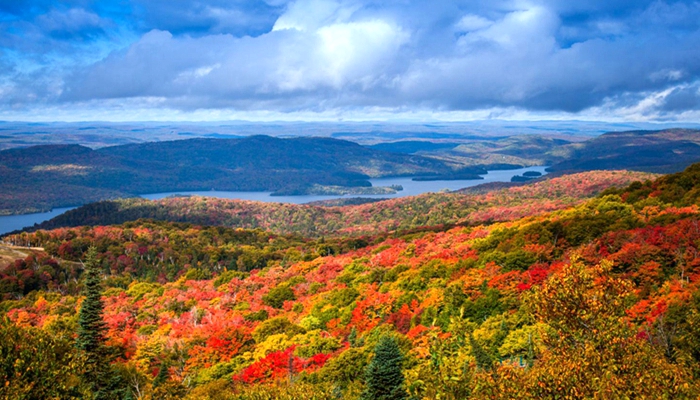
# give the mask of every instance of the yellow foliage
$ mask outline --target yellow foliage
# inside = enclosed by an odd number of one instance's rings
[[[538,323],[534,325],[528,325],[512,331],[507,335],[499,349],[499,353],[502,357],[507,358],[522,356],[527,355],[528,351],[532,350],[534,352],[539,353],[543,348],[543,344],[541,339],[540,332],[545,332],[548,330],[548,326],[542,323]]]
[[[164,336],[154,333],[145,341],[141,341],[138,345],[135,354],[132,359],[132,361],[137,368],[143,372],[151,371],[150,370],[158,356],[164,351],[166,344],[166,340]]]
[[[511,365],[503,365],[493,374],[480,373],[474,396],[480,398],[517,398],[606,399],[639,398],[644,399],[697,398],[699,392],[689,373],[677,365],[671,363],[645,340],[636,338],[624,319],[625,299],[631,292],[629,282],[611,275],[608,261],[591,267],[584,265],[574,256],[572,262],[546,281],[538,291],[529,299],[540,323],[538,331],[546,348],[540,348],[532,368],[524,369]],[[514,342],[526,332],[525,327],[522,333],[513,334]]]

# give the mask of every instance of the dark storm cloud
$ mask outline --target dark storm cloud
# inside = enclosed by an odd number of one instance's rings
[[[36,24],[42,31],[55,38],[67,40],[78,39],[86,40],[102,36],[109,24],[98,15],[80,8],[74,8],[63,12],[53,10],[36,18]]]
[[[283,10],[280,4],[258,0],[217,0],[205,2],[196,2],[180,0],[147,0],[131,2],[134,16],[138,22],[137,27],[147,32],[154,29],[167,31],[175,35],[182,34],[197,36],[224,33],[240,36],[248,35],[255,36],[269,31],[277,18]]]
[[[303,111],[348,110],[375,108],[409,110],[475,110],[493,108],[513,108],[538,112],[578,112],[595,109],[612,115],[623,109],[650,118],[699,109],[697,88],[700,77],[700,3],[693,1],[571,1],[557,0],[435,1],[311,0],[201,1],[134,0],[115,2],[0,2],[0,26],[7,33],[0,43],[14,67],[4,77],[5,106],[28,106],[30,98],[48,105],[66,103],[99,105],[99,101],[157,99],[158,106],[186,110],[228,108],[243,110]],[[27,64],[49,76],[31,84],[21,70]],[[37,43],[46,38],[59,42],[51,52]],[[63,67],[52,67],[46,59],[49,52]],[[101,58],[84,54],[93,48],[105,53]]]
[[[700,109],[700,85],[696,84],[680,88],[674,88],[665,98],[662,106],[662,110],[667,112],[684,111]]]

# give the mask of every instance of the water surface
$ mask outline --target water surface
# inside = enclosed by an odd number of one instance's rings
[[[311,195],[289,196],[271,196],[271,192],[248,192],[226,191],[182,191],[146,194],[140,196],[152,200],[157,200],[176,195],[192,195],[231,199],[300,204],[318,201],[342,198],[376,198],[385,199],[413,196],[425,193],[448,190],[452,191],[491,182],[509,182],[512,177],[528,171],[537,171],[544,175],[546,166],[538,166],[511,170],[490,171],[480,180],[456,180],[424,181],[413,181],[411,177],[400,177],[369,179],[373,186],[382,186],[401,185],[404,189],[394,194],[358,195]]]
[[[213,197],[228,199],[237,199],[258,201],[301,204],[310,202],[348,197],[381,198],[396,198],[417,195],[430,192],[450,191],[492,182],[509,182],[512,177],[528,171],[537,171],[544,175],[546,166],[539,166],[510,170],[490,171],[480,180],[423,181],[413,181],[411,177],[403,177],[371,179],[372,186],[380,186],[401,185],[403,189],[395,194],[367,195],[347,195],[343,196],[333,195],[271,196],[271,192],[204,191],[185,191],[145,194],[140,197],[152,200],[156,200],[175,195],[193,195]],[[43,222],[76,207],[67,207],[65,208],[57,208],[49,212],[19,215],[5,216],[0,217],[0,234],[2,234]]]
[[[0,216],[0,234],[2,234],[34,225],[51,219],[69,210],[76,208],[77,207],[67,207],[63,208],[56,208],[48,212],[27,214],[6,216]]]

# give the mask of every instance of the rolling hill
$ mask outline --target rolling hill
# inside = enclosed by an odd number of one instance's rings
[[[550,151],[548,155],[551,161],[550,171],[576,171],[596,169],[623,169],[662,173],[679,172],[694,163],[700,161],[700,131],[687,129],[672,129],[657,131],[645,131],[611,132],[581,143],[567,145]]]
[[[0,350],[11,362],[3,363],[1,395],[17,399],[28,387],[47,398],[87,398],[92,392],[83,372],[88,364],[74,340],[80,314],[87,301],[83,264],[93,248],[88,264],[100,279],[103,310],[97,315],[105,327],[99,355],[114,398],[134,397],[204,399],[360,399],[373,378],[372,363],[383,355],[378,344],[391,340],[396,346],[392,374],[406,383],[395,388],[398,398],[434,399],[649,398],[697,398],[700,394],[700,164],[683,172],[614,189],[584,200],[611,182],[622,182],[612,171],[577,174],[487,193],[470,201],[496,218],[472,219],[466,226],[421,228],[408,232],[391,231],[363,238],[280,235],[267,231],[183,223],[139,220],[111,226],[87,226],[5,236],[5,242],[31,244],[43,249],[0,267],[0,306],[6,317],[0,324]],[[458,214],[466,205],[460,202],[433,202],[428,210],[445,215]],[[285,212],[273,215],[284,223],[295,223],[294,213],[284,206],[275,205]],[[536,199],[566,200],[570,202],[546,211]],[[386,205],[382,203],[337,209],[337,213],[351,214],[357,208]],[[183,213],[194,212],[206,202],[197,198]],[[511,212],[519,204],[529,207],[528,213]],[[600,174],[599,186],[589,186],[594,174]],[[373,215],[385,217],[383,209],[373,209]]]
[[[584,141],[578,140],[574,142],[553,136],[533,135],[518,135],[478,140],[454,146],[454,143],[432,143],[410,141],[386,143],[373,146],[399,152],[409,153],[419,151],[419,154],[457,165],[487,166],[492,169],[499,164],[516,166],[549,165],[550,172],[575,172],[595,170],[631,170],[661,173],[679,172],[693,163],[700,162],[700,130],[692,129],[667,129],[655,131],[634,131],[608,132]]]
[[[93,201],[151,193],[179,190],[200,190],[265,191],[300,194],[314,185],[352,187],[371,186],[367,179],[371,177],[443,174],[452,171],[443,162],[419,156],[389,153],[375,150],[347,141],[325,138],[305,138],[281,139],[264,136],[254,136],[241,139],[196,139],[105,147],[95,150],[79,145],[44,145],[0,151],[0,214],[4,214],[44,210],[60,206],[78,205]]]
[[[139,198],[97,202],[77,208],[36,226],[33,230],[86,225],[98,225],[117,224],[142,218],[239,228],[261,228],[280,234],[292,233],[315,237],[322,236],[353,236],[391,232],[395,230],[409,230],[417,227],[460,224],[507,220],[568,207],[591,197],[608,188],[625,186],[635,181],[643,181],[653,178],[653,174],[622,171],[594,171],[545,179],[537,182],[474,194],[450,193],[435,193],[352,206],[336,207],[270,203],[200,197],[176,197],[153,201]]]
[[[123,145],[93,149],[78,145],[44,145],[0,151],[0,215],[44,211],[54,207],[79,205],[101,200],[130,197],[140,194],[175,191],[216,190],[241,191],[266,191],[289,195],[352,189],[355,193],[381,190],[370,188],[370,177],[421,175],[433,179],[473,178],[486,169],[499,169],[521,165],[550,165],[551,172],[576,172],[596,170],[629,170],[664,173],[679,171],[700,159],[700,130],[671,129],[658,131],[636,131],[607,133],[583,142],[574,143],[553,137],[526,135],[481,139],[449,149],[439,147],[456,143],[435,143],[411,141],[380,144],[372,148],[333,138],[304,138],[282,139],[265,136],[253,136],[240,139],[195,139]],[[419,150],[420,154],[406,154]]]

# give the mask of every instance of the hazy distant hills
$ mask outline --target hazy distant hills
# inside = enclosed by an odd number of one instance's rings
[[[376,150],[386,151],[396,153],[414,154],[423,151],[432,151],[444,149],[452,149],[460,145],[460,143],[450,142],[443,143],[441,142],[437,143],[428,141],[422,141],[406,140],[404,141],[381,143],[369,146]]]
[[[143,219],[193,223],[203,225],[245,228],[259,228],[279,234],[301,234],[308,237],[352,236],[390,232],[397,229],[405,231],[427,226],[479,223],[508,220],[568,207],[611,187],[625,187],[632,182],[653,179],[656,175],[640,172],[618,171],[592,171],[560,176],[526,184],[492,187],[482,192],[462,193],[427,193],[422,195],[385,200],[378,202],[339,202],[335,204],[324,202],[313,205],[283,204],[193,196],[187,197],[172,197],[154,201],[137,198],[95,202],[69,211],[31,229],[53,229],[61,227],[110,225]]]
[[[209,123],[187,122],[54,122],[48,123],[0,121],[0,150],[42,144],[79,144],[94,148],[127,144],[195,138],[231,138],[264,135],[276,137],[331,137],[348,140],[365,145],[408,140],[463,142],[473,140],[489,140],[520,135],[552,135],[577,141],[596,136],[610,131],[655,130],[679,125],[671,123],[661,125],[650,123],[614,123],[587,121],[507,121],[490,119],[478,121],[414,123],[404,122],[353,122],[349,121],[323,122],[269,122],[227,121]],[[684,127],[700,128],[699,124],[683,124]]]
[[[649,131],[610,132],[582,143],[573,144],[554,149],[548,154],[554,162],[551,167],[550,171],[575,171],[599,169],[624,169],[662,173],[677,172],[700,160],[700,130],[678,129]]]
[[[0,151],[0,214],[35,212],[61,206],[80,205],[95,201],[148,193],[205,190],[244,191],[268,191],[280,194],[303,194],[313,190],[347,188],[367,188],[371,177],[423,175],[443,178],[474,177],[485,170],[531,165],[550,165],[553,172],[600,170],[631,170],[662,173],[679,171],[700,160],[700,130],[670,129],[659,131],[636,131],[607,133],[583,142],[573,142],[553,136],[523,135],[483,138],[469,142],[415,140],[397,141],[366,147],[353,142],[325,137],[308,137],[284,139],[258,135],[237,139],[200,138],[121,145],[94,149],[75,144],[43,145]]]
[[[313,184],[350,187],[369,186],[368,178],[385,176],[445,174],[451,171],[442,161],[411,155],[383,152],[364,147],[352,142],[327,138],[305,138],[281,139],[264,136],[253,136],[243,139],[195,139],[123,145],[94,150],[78,145],[44,145],[0,151],[0,213],[25,212],[65,205],[75,205],[102,199],[177,190],[279,191],[287,193],[300,193]]]
[[[436,158],[453,164],[472,165],[491,165],[504,164],[528,166],[533,165],[550,165],[550,172],[601,170],[620,170],[624,169],[649,172],[664,173],[678,172],[692,164],[700,161],[700,130],[686,129],[669,129],[654,131],[641,131],[611,132],[583,141],[574,142],[551,136],[529,135],[519,135],[502,138],[496,137],[491,140],[477,140],[467,143],[416,141],[410,140],[378,144],[374,148],[400,153],[415,154]]]

